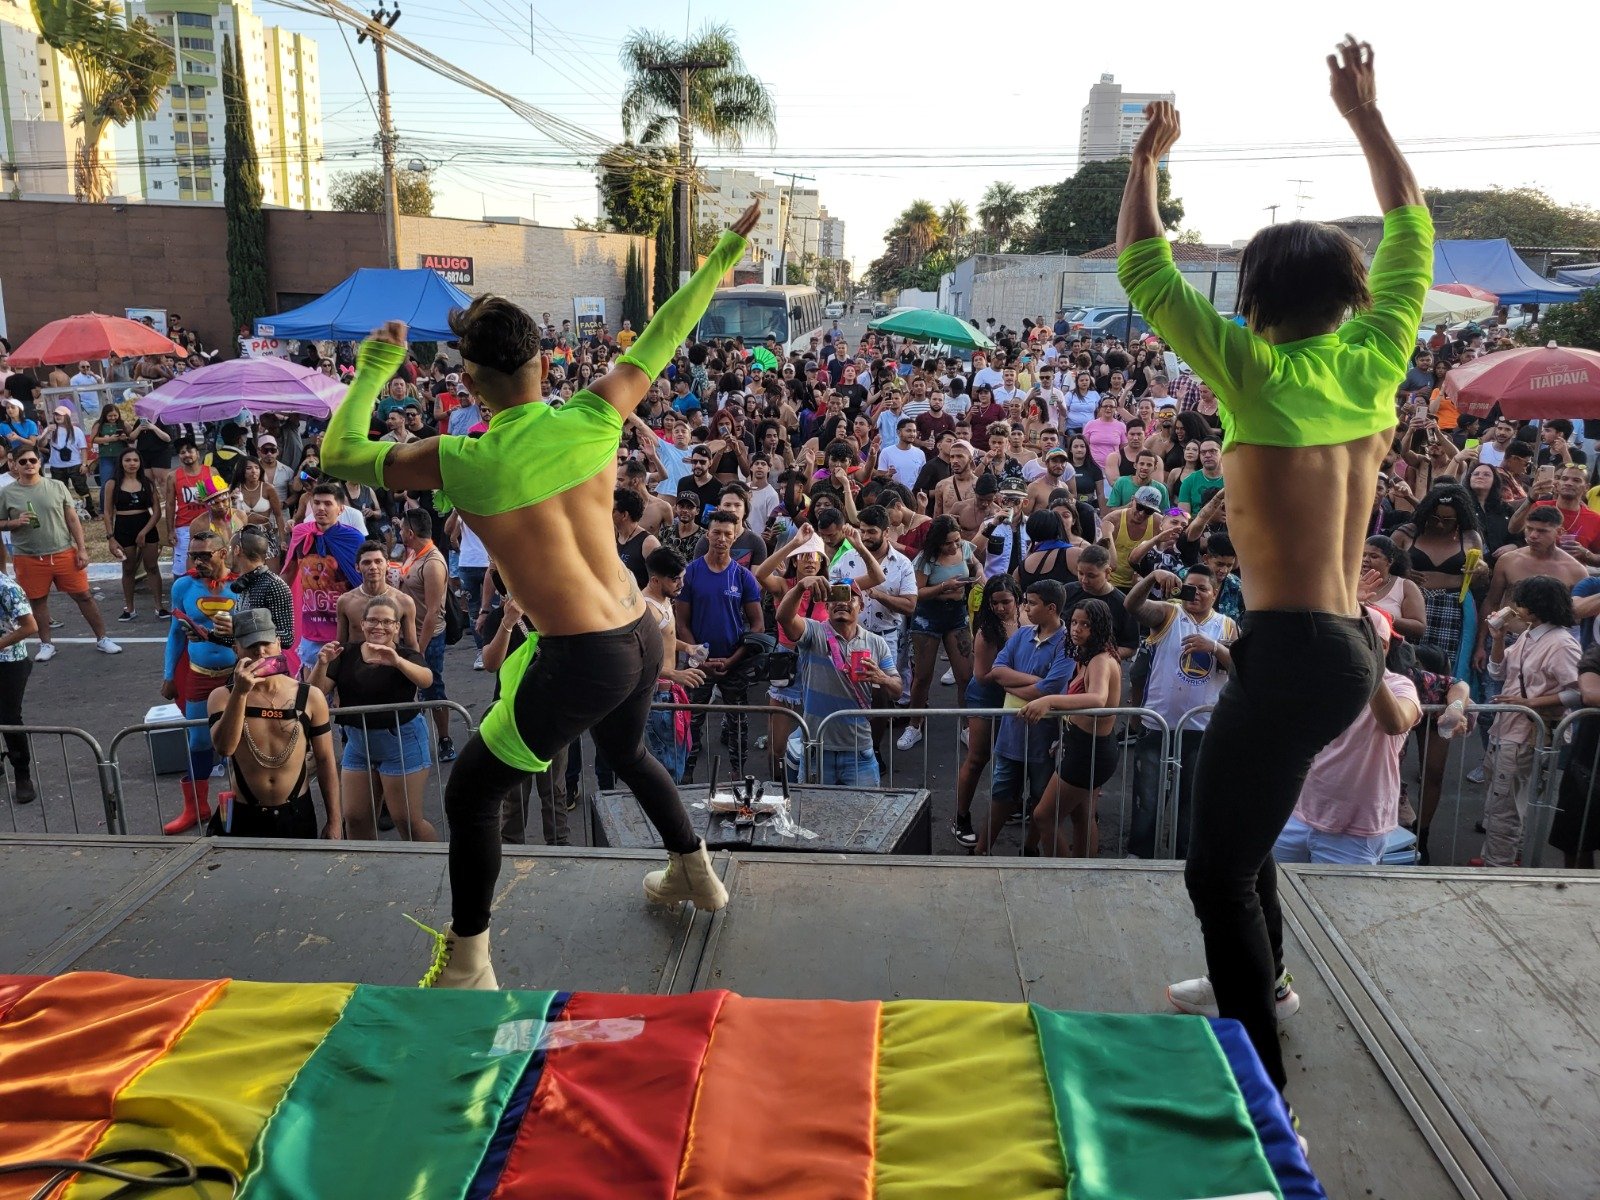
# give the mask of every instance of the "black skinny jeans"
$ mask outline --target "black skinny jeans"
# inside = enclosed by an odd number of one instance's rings
[[[1247,612],[1239,639],[1231,646],[1232,670],[1203,738],[1196,765],[1185,879],[1202,930],[1208,969],[1221,1016],[1241,1021],[1270,1077],[1281,1091],[1286,1084],[1275,1016],[1274,983],[1282,968],[1282,933],[1273,845],[1292,812],[1314,756],[1354,722],[1380,685],[1382,666],[1377,636],[1367,619],[1316,612]]]
[[[659,630],[643,617],[627,627],[599,633],[544,638],[516,693],[514,715],[524,743],[539,759],[554,760],[558,751],[587,731],[618,777],[633,793],[669,851],[688,854],[699,843],[669,772],[646,750],[644,734],[663,652]],[[499,760],[479,735],[473,735],[454,766],[444,795],[450,835],[449,860],[455,933],[472,937],[487,928],[500,867],[502,799],[529,775]]]
[[[24,694],[32,669],[32,661],[25,658],[17,661],[0,661],[0,725],[23,725],[22,706]],[[9,733],[3,736],[7,755],[11,761],[15,778],[29,780],[31,759],[28,735],[19,733]]]

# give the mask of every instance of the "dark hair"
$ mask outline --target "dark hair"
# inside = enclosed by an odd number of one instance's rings
[[[637,521],[642,517],[644,510],[644,500],[637,492],[627,488],[615,488],[613,496],[613,508],[622,512],[632,521]]]
[[[704,365],[709,355],[709,351],[704,344],[697,343],[690,346],[687,353],[688,361],[693,365]]]
[[[953,516],[946,514],[933,518],[928,525],[922,546],[915,564],[916,569],[923,570],[932,564],[943,550],[944,545],[952,532],[960,534],[960,526]]]
[[[327,480],[322,480],[313,485],[310,492],[311,496],[324,495],[332,496],[344,504],[345,497],[340,486]]]
[[[835,440],[827,446],[824,457],[824,461],[837,461],[855,463],[857,459],[857,452],[851,447],[849,443],[842,440]]]
[[[1229,536],[1225,533],[1213,533],[1207,537],[1204,544],[1203,553],[1215,557],[1229,557],[1237,559],[1237,552]]]
[[[1196,576],[1208,579],[1215,584],[1216,580],[1216,574],[1211,568],[1203,563],[1199,563],[1187,568],[1183,577],[1185,581]]]
[[[448,319],[449,327],[456,335],[462,360],[475,366],[483,367],[507,377],[514,375],[539,355],[541,343],[538,324],[523,309],[504,298],[492,294],[476,297],[467,308],[451,310]]]
[[[115,480],[120,482],[123,477],[122,460],[127,454],[132,454],[139,458],[139,467],[134,475],[142,489],[153,490],[153,485],[148,475],[143,458],[134,446],[130,444],[117,457],[117,468]],[[9,454],[9,447],[7,443],[5,452]]]
[[[1570,420],[1558,417],[1545,421],[1545,427],[1559,433],[1563,438],[1570,439],[1574,431],[1574,425]]]
[[[1491,477],[1491,482],[1487,493],[1483,499],[1479,502],[1477,494],[1470,489],[1470,471],[1465,481],[1468,485],[1469,493],[1477,504],[1480,512],[1486,515],[1503,513],[1506,508],[1503,492],[1503,486],[1499,469],[1480,463],[1474,466],[1473,471],[1479,465],[1488,467]]]
[[[1360,311],[1373,305],[1361,248],[1352,238],[1337,227],[1316,222],[1293,221],[1262,228],[1249,241],[1239,259],[1237,309],[1257,333],[1286,324],[1334,327],[1343,319],[1347,310]]]
[[[1090,633],[1088,641],[1080,648],[1067,639],[1067,653],[1081,664],[1087,664],[1095,657],[1111,648],[1114,643],[1114,630],[1110,607],[1104,601],[1097,598],[1085,598],[1073,605],[1071,612],[1083,611],[1089,623]]]
[[[623,466],[624,474],[630,478],[643,477],[648,474],[648,469],[642,461],[629,457]]]
[[[1082,548],[1077,559],[1080,567],[1084,565],[1109,567],[1112,561],[1110,554],[1103,545],[1093,544]]]
[[[1459,483],[1452,479],[1436,483],[1416,506],[1410,526],[1419,535],[1424,531],[1442,503],[1455,509],[1459,528],[1482,535],[1482,520],[1478,506],[1468,491]]]
[[[742,525],[741,520],[735,514],[722,509],[715,509],[709,515],[707,522],[708,531],[711,525],[730,523],[736,525]]]
[[[666,547],[659,547],[644,558],[649,575],[667,578],[674,578],[683,573],[686,566],[684,559],[677,551]]]
[[[1576,624],[1570,590],[1566,584],[1552,577],[1540,575],[1523,579],[1514,585],[1511,596],[1511,603],[1526,609],[1540,622],[1555,626],[1569,628]]]
[[[1547,503],[1541,503],[1529,511],[1525,517],[1525,523],[1533,523],[1555,525],[1563,525],[1563,518],[1559,510],[1555,505]]]
[[[431,535],[433,526],[431,514],[426,509],[417,508],[404,511],[402,515],[402,524],[416,536],[421,537]]]
[[[179,452],[186,448],[193,448],[198,450],[198,445],[195,439],[189,436],[184,436],[177,439],[173,445],[174,452]]]
[[[878,492],[878,504],[886,508],[892,499],[898,499],[903,506],[914,509],[915,503],[911,492],[906,486],[895,481],[889,481],[884,483]]]
[[[1026,519],[1025,528],[1028,537],[1033,544],[1043,541],[1062,539],[1063,529],[1061,517],[1047,507],[1033,512]]]
[[[1530,459],[1533,455],[1533,448],[1531,444],[1525,441],[1515,439],[1508,444],[1504,453],[1508,456],[1517,456]]]
[[[1035,580],[1024,589],[1024,596],[1032,595],[1040,602],[1055,608],[1059,614],[1065,602],[1065,588],[1057,580],[1046,578]]]
[[[1211,427],[1198,412],[1188,411],[1179,413],[1174,424],[1174,430],[1182,430],[1185,436],[1182,442],[1174,439],[1175,449],[1191,439],[1198,442],[1212,436]]]
[[[845,515],[842,509],[838,507],[833,507],[824,510],[816,515],[813,522],[816,529],[830,528],[834,525],[842,525],[846,523]]]
[[[886,508],[879,503],[867,506],[858,512],[858,525],[865,527],[869,526],[876,529],[887,530],[889,526],[889,520]]]
[[[271,545],[269,539],[255,527],[246,527],[238,533],[237,542],[239,551],[253,561],[265,561],[271,552]]]
[[[992,645],[999,647],[1005,644],[1007,635],[1002,624],[991,608],[991,602],[994,596],[1003,591],[1011,595],[1020,609],[1022,591],[1014,577],[1008,572],[1004,572],[990,579],[983,587],[981,603],[974,619],[976,633],[983,635]]]
[[[1410,567],[1408,554],[1400,549],[1390,537],[1381,534],[1370,536],[1364,545],[1379,550],[1389,563],[1389,576],[1394,577],[1405,578],[1409,576]]]
[[[357,562],[367,554],[375,552],[384,555],[387,560],[387,552],[382,544],[374,540],[369,539],[362,542],[358,547],[355,557]]]

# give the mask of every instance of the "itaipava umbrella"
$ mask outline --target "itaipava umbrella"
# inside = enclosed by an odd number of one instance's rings
[[[1434,288],[1425,293],[1421,325],[1428,327],[1441,323],[1450,324],[1481,319],[1494,313],[1495,306],[1493,302],[1460,295],[1442,288]]]
[[[228,420],[242,412],[296,414],[319,420],[326,420],[347,391],[345,385],[312,369],[281,358],[234,359],[189,371],[137,400],[134,407],[138,415],[171,423]]]
[[[188,352],[142,322],[93,312],[57,319],[44,326],[15,348],[10,361],[19,368],[102,360],[114,354],[127,358],[149,355],[184,355]]]
[[[934,310],[915,309],[874,320],[867,325],[870,330],[894,334],[922,343],[942,343],[952,347],[989,350],[995,348],[995,343],[978,329],[954,316]]]
[[[1502,414],[1517,421],[1561,417],[1588,420],[1600,418],[1600,351],[1560,347],[1553,342],[1544,347],[1531,347],[1495,352],[1449,371],[1443,386],[1464,415],[1483,417],[1498,403]]]
[[[1433,290],[1498,305],[1498,296],[1494,293],[1471,284],[1456,282],[1452,282],[1437,285]]]

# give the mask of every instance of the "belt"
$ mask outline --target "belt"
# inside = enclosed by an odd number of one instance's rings
[[[189,671],[193,674],[211,678],[225,678],[233,673],[234,668],[230,666],[225,668],[213,669],[198,666],[191,660],[189,664]]]

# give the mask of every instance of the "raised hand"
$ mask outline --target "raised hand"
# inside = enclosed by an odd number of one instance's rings
[[[1376,102],[1376,90],[1373,51],[1369,43],[1356,41],[1353,35],[1347,34],[1334,53],[1327,56],[1327,62],[1330,72],[1330,93],[1341,115],[1347,117]]]
[[[758,222],[761,214],[761,198],[757,196],[732,226],[733,231],[741,236],[747,236],[754,228]]]
[[[1133,151],[1135,157],[1145,156],[1157,162],[1165,157],[1181,135],[1181,126],[1178,112],[1174,104],[1169,101],[1156,101],[1146,105],[1145,112],[1147,123]]]
[[[407,345],[406,335],[407,328],[404,322],[393,320],[374,330],[369,335],[368,340],[403,346]]]

